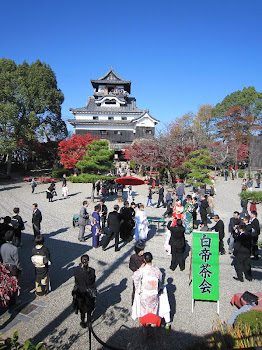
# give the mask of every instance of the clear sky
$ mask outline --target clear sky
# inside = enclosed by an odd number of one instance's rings
[[[21,63],[25,60],[30,63],[38,59],[50,65],[56,75],[59,87],[65,95],[65,101],[62,106],[62,115],[65,120],[73,117],[68,108],[84,107],[87,97],[93,93],[90,79],[96,79],[104,75],[112,65],[115,71],[124,79],[132,81],[131,95],[137,98],[137,107],[150,110],[151,115],[162,121],[160,127],[190,111],[197,112],[199,105],[207,103],[213,105],[222,101],[225,96],[244,87],[254,86],[258,91],[262,92],[262,0],[172,0],[168,1],[140,0],[127,1],[107,0],[94,1],[90,0],[47,0],[43,1],[27,0],[4,0],[1,4],[1,26],[0,57],[12,59],[17,63]]]

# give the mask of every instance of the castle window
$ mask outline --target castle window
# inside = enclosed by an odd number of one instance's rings
[[[115,100],[107,100],[106,99],[105,104],[112,105],[114,104],[115,106],[116,102]]]
[[[114,131],[114,134],[121,135],[122,135],[122,132],[120,131]]]
[[[98,116],[93,116],[93,120],[98,120]]]
[[[146,130],[146,134],[152,134],[152,130]]]
[[[101,130],[101,134],[103,135],[107,135],[107,131],[105,130]]]
[[[114,117],[110,116],[109,115],[108,120],[114,120]]]
[[[121,117],[121,120],[127,120],[127,117]]]

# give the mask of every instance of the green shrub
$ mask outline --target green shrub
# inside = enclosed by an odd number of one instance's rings
[[[23,344],[19,343],[18,340],[18,332],[16,331],[11,338],[3,339],[0,335],[0,349],[3,350],[14,350],[18,349],[25,350],[48,350],[48,349],[42,342],[35,345],[30,341],[32,340],[25,340],[27,341]]]
[[[239,196],[241,199],[245,199],[251,201],[253,200],[257,202],[257,203],[262,202],[262,191],[242,191],[239,195]]]
[[[261,248],[262,248],[262,241],[258,241],[258,247]]]
[[[196,343],[188,347],[187,346],[187,350],[198,350],[221,349],[238,349],[256,347],[262,346],[261,328],[251,328],[248,322],[246,323],[237,323],[233,327],[219,321],[219,322],[215,324],[215,331],[211,333],[206,335]],[[254,312],[256,310],[239,315],[238,318],[243,315]],[[262,317],[254,314],[250,317]],[[255,312],[262,314],[261,310]]]
[[[67,179],[70,181],[74,183],[94,183],[99,180],[113,180],[117,178],[115,177],[103,175],[88,174],[84,173],[85,174],[81,174],[78,176],[71,176]]]
[[[52,171],[52,176],[53,178],[57,178],[58,179],[63,177],[63,174],[66,174],[68,176],[71,174],[69,169],[66,169],[62,167],[58,167],[60,168],[54,168]]]
[[[253,310],[246,312],[239,315],[236,320],[234,324],[235,325],[248,325],[253,333],[260,334],[262,333],[262,312],[257,310]]]
[[[238,178],[244,178],[245,176],[245,172],[238,172]]]

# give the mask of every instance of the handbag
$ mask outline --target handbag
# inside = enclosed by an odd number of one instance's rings
[[[241,297],[242,300],[249,304],[256,303],[254,304],[258,305],[258,296],[255,295],[247,291],[243,293]]]

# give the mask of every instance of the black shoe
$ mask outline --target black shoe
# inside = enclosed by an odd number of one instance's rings
[[[79,242],[84,242],[86,240],[82,239],[79,239]]]
[[[120,251],[119,247],[118,249],[115,249],[115,252]]]
[[[171,265],[170,268],[172,271],[175,271],[175,267],[174,269]]]
[[[80,325],[82,328],[86,328],[86,323],[81,321],[80,324]]]
[[[244,280],[242,279],[236,278],[238,277],[233,277],[233,279],[237,281],[244,282]]]
[[[252,260],[259,260],[259,257],[254,257],[252,258],[250,259]]]
[[[106,249],[106,247],[102,247],[102,250],[105,251]]]

